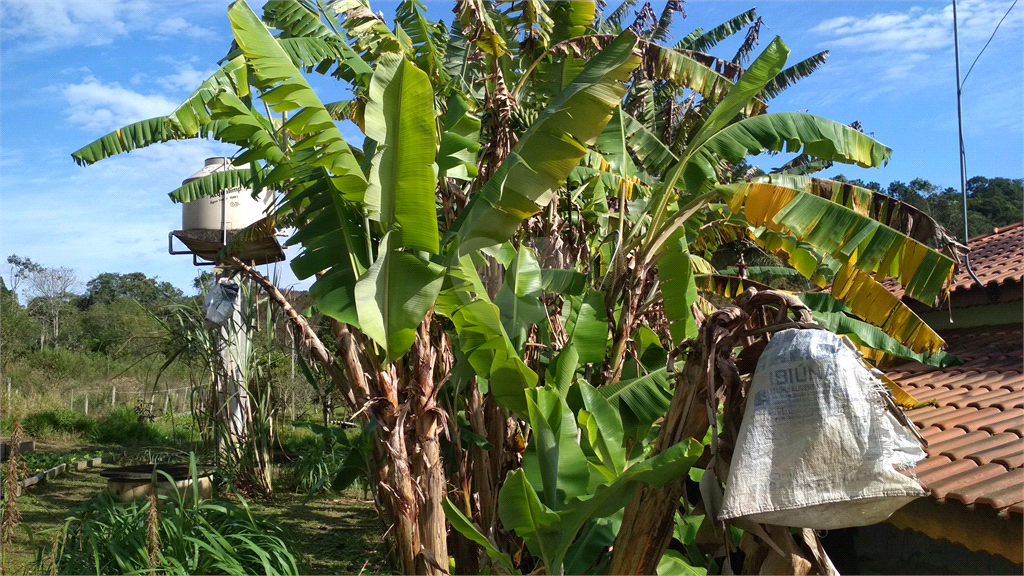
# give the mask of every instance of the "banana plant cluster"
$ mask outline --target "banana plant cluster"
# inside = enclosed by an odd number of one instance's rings
[[[930,303],[943,295],[956,262],[925,244],[943,232],[918,211],[860,189],[805,175],[834,161],[872,168],[886,164],[892,151],[855,128],[804,113],[767,113],[769,100],[825,62],[825,52],[786,68],[789,49],[777,37],[748,65],[761,23],[753,9],[709,31],[696,30],[671,47],[663,45],[680,3],[670,1],[657,19],[647,3],[629,27],[630,0],[604,17],[593,2],[459,0],[449,25],[429,20],[419,1],[402,1],[390,27],[361,0],[270,0],[259,17],[241,0],[227,8],[234,41],[220,68],[171,114],[125,126],[72,154],[83,165],[148,145],[182,138],[209,137],[240,146],[234,164],[252,166],[213,174],[170,192],[181,203],[239,185],[278,191],[273,209],[236,240],[291,228],[289,243],[303,249],[290,265],[299,278],[316,278],[310,290],[318,311],[331,318],[346,381],[337,383],[355,412],[373,425],[378,503],[397,540],[397,570],[434,574],[450,570],[478,572],[482,556],[447,550],[446,522],[481,551],[496,570],[601,571],[626,506],[639,483],[658,487],[685,475],[702,450],[694,439],[655,454],[653,442],[674,390],[669,353],[696,335],[713,293],[732,296],[752,281],[723,275],[709,263],[718,249],[742,241],[783,256],[797,272],[832,290],[805,296],[827,328],[849,335],[879,362],[890,355],[948,364],[940,338],[881,284],[891,277],[913,298]],[[773,174],[732,182],[732,170],[752,155],[799,152],[798,159]],[[325,99],[305,79],[311,72],[336,77],[351,99]],[[705,55],[717,42],[750,26],[742,47],[731,61]],[[337,122],[352,121],[365,136],[361,149],[344,140]],[[678,553],[666,555],[667,566],[684,562]]]

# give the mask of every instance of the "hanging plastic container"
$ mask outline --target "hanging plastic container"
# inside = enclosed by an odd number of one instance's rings
[[[899,424],[883,403],[884,385],[872,375],[854,351],[839,336],[823,330],[790,330],[777,333],[762,353],[749,391],[719,518],[723,520],[744,517],[758,523],[817,529],[831,529],[868,525],[882,521],[899,508],[926,493],[916,480],[897,471],[912,467],[926,456],[913,436]]]

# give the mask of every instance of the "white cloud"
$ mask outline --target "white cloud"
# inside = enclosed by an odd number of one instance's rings
[[[155,28],[155,33],[154,37],[158,38],[177,37],[186,37],[199,40],[207,40],[216,38],[216,34],[212,29],[195,25],[179,16],[166,19],[160,23]]]
[[[193,24],[212,9],[223,10],[221,2],[154,2],[146,0],[5,0],[0,3],[0,32],[5,40],[5,49],[29,53],[80,46],[103,46],[111,44],[120,39],[130,38],[133,32],[145,31],[151,39],[170,40],[217,41],[217,33],[211,28]]]
[[[144,95],[123,87],[117,82],[105,84],[90,74],[82,83],[69,85],[64,88],[63,94],[67,102],[67,119],[70,123],[90,131],[109,131],[130,123],[169,113],[179,104],[161,95]]]
[[[190,93],[200,86],[199,85],[213,74],[218,69],[212,68],[205,70],[197,70],[189,64],[182,66],[178,66],[175,73],[159,78],[156,81],[160,86],[167,90],[172,92],[183,91]]]
[[[834,48],[842,47],[871,52],[886,52],[891,58],[901,53],[951,48],[953,43],[953,17],[951,4],[945,3],[932,7],[909,6],[901,11],[870,14],[863,17],[844,16],[828,19],[811,28],[810,32],[820,34],[823,38],[822,44]],[[987,39],[999,21],[1011,6],[1012,2],[981,0],[960,2],[957,13],[959,34],[962,47],[973,46]],[[1010,14],[999,31],[1005,35],[1009,30],[1021,27],[1021,17]],[[1022,10],[1015,8],[1019,15]],[[980,43],[975,50],[980,50]]]
[[[3,23],[0,32],[10,40],[15,40],[20,48],[29,51],[35,51],[80,45],[96,46],[109,44],[119,37],[127,34],[129,29],[138,25],[146,16],[149,3],[138,1],[113,0],[105,2],[86,2],[70,1],[48,2],[37,1],[29,2],[0,2],[0,19]]]

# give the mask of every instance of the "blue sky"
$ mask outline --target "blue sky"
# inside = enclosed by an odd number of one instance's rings
[[[165,195],[200,167],[206,157],[233,154],[236,149],[210,141],[186,141],[154,146],[83,168],[73,162],[69,153],[124,124],[168,113],[217,67],[216,63],[227,51],[231,38],[223,1],[77,0],[73,1],[0,1],[0,260],[0,271],[8,278],[7,255],[17,254],[49,267],[73,267],[83,284],[101,272],[141,272],[167,280],[190,292],[196,270],[188,257],[167,254],[167,232],[180,227],[180,208]],[[763,23],[761,48],[778,34],[791,49],[790,63],[827,49],[831,54],[826,66],[773,101],[772,111],[805,111],[844,123],[860,121],[868,133],[895,150],[890,165],[882,169],[867,170],[844,166],[827,172],[886,184],[921,177],[943,187],[959,185],[951,3],[947,1],[793,1],[756,2]],[[1021,178],[1024,166],[1024,2],[1015,6],[964,84],[964,115],[968,176]],[[965,73],[1012,1],[976,0],[959,2],[962,68]],[[756,5],[754,1],[686,1],[687,19],[677,18],[672,43],[697,27],[710,28]],[[319,79],[312,82],[325,102],[347,98],[344,86]],[[427,2],[431,16],[450,22],[451,2]],[[731,59],[741,38],[716,46],[713,54]],[[768,170],[785,162],[780,157],[758,157],[751,162]],[[370,2],[389,18],[398,2]],[[356,128],[348,124],[342,132],[359,145]],[[295,283],[294,276],[282,265],[282,285]],[[664,2],[651,2],[658,13]],[[263,1],[251,2],[257,12]]]

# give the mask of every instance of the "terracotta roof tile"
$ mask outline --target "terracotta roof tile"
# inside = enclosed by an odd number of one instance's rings
[[[929,443],[930,447],[948,440],[957,438],[966,434],[966,431],[958,428],[952,428],[945,430],[933,426],[922,430],[921,433],[925,440]]]
[[[923,437],[929,442],[928,455],[913,471],[923,486],[932,490],[934,497],[955,499],[971,507],[982,506],[995,508],[1003,516],[1024,514],[1024,340],[1024,322],[1019,318],[1007,318],[1007,324],[943,330],[936,326],[947,345],[947,351],[963,359],[963,364],[940,370],[913,361],[887,370],[888,375],[919,401],[931,401],[933,405],[907,411],[907,415],[921,430]],[[999,290],[979,290],[964,268],[959,271],[951,286],[951,301],[945,305],[959,309],[961,315],[970,317],[973,307],[982,313],[990,296],[997,295],[999,303],[1020,302],[1024,269],[1024,225],[1019,223],[976,238],[970,242],[972,268],[986,287],[1000,286]],[[901,298],[904,291],[890,278],[885,282]]]
[[[956,460],[965,458],[966,454],[972,451],[971,446],[980,441],[993,438],[989,433],[981,431],[975,431],[944,440],[940,441],[934,441],[926,437],[930,444],[926,451],[929,455],[944,455]],[[957,427],[950,430],[960,430]],[[939,434],[932,437],[938,438]]]
[[[943,498],[951,492],[958,491],[1007,473],[1006,468],[997,464],[988,464],[981,466],[976,466],[958,474],[942,478],[930,479],[925,486],[932,491],[932,495],[937,498]],[[954,462],[972,462],[968,460],[958,460]]]
[[[1024,436],[1024,410],[1018,409],[1008,410],[1004,412],[1004,418],[984,425],[980,429],[988,432],[992,434],[996,434],[1004,432],[1012,432],[1020,436]]]
[[[1014,446],[1017,448],[1017,452],[1011,452],[1007,455],[993,460],[994,463],[1002,465],[1010,469],[1020,469],[1024,464],[1024,450],[1022,450],[1022,445],[1018,444]]]
[[[971,447],[972,451],[964,456],[975,461],[980,465],[995,462],[1003,465],[1009,469],[1020,467],[1024,460],[1024,440],[1013,434],[998,434],[989,438],[994,442],[984,446],[980,444]]]
[[[921,484],[929,489],[931,483],[940,481],[975,469],[980,466],[972,460],[951,460],[948,464],[944,464],[933,468],[925,472],[917,471],[917,477]],[[926,463],[930,458],[925,460]]]
[[[949,491],[944,498],[960,501],[965,504],[973,504],[986,497],[993,503],[1000,503],[1004,506],[1011,504],[1019,500],[1024,492],[1024,470],[1018,469],[1008,471],[1004,469],[999,470],[995,467],[986,469],[983,465],[975,474],[980,475],[982,470],[993,471],[994,475],[985,480],[967,485],[962,488]]]
[[[1011,281],[1021,281],[1024,274],[1024,228],[1020,222],[1000,228],[995,228],[992,233],[970,239],[969,245],[971,252],[972,269],[984,285],[1005,283]],[[961,269],[954,278],[952,290],[965,290],[970,288],[974,283],[966,269]]]
[[[932,470],[946,465],[951,463],[952,459],[946,456],[938,455],[939,456],[929,457],[919,462],[913,470],[914,473],[919,476]]]
[[[941,429],[946,429],[945,425],[954,414],[958,415],[961,411],[966,416],[978,412],[978,408],[959,409],[954,406],[950,406],[934,407],[930,406],[909,411],[907,413],[911,420],[920,428],[926,428],[933,425]],[[920,396],[914,395],[919,400],[924,401]]]
[[[985,504],[998,509],[1007,506],[1024,501],[1024,470],[1019,468],[1006,472],[1008,473],[1002,477],[994,479],[1003,485],[1001,487],[993,485],[988,493],[978,497],[974,500],[979,504]]]
[[[1001,447],[1017,438],[1012,434],[991,435],[983,430],[969,433],[963,437],[946,442],[944,447],[934,447],[930,448],[934,453],[948,456],[954,460],[968,458],[977,453],[986,451],[990,449]],[[980,465],[987,462],[979,462]]]
[[[966,407],[985,408],[994,406],[1002,410],[1007,410],[1015,408],[1024,408],[1024,395],[1010,391],[1001,389],[989,391],[987,390],[982,393],[971,394],[969,398],[959,398],[953,404],[959,407]]]
[[[969,408],[957,409],[955,413],[949,415],[947,419],[937,424],[961,428],[969,432],[977,430],[983,425],[1002,415],[1001,409],[994,407],[987,407],[989,408],[970,410]]]

